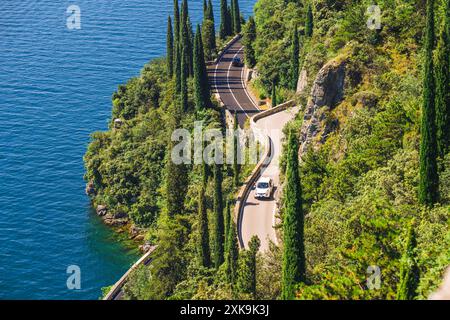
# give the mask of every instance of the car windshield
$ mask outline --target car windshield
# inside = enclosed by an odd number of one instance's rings
[[[262,189],[267,189],[269,186],[270,185],[266,182],[260,182],[259,184],[258,182],[257,188]]]

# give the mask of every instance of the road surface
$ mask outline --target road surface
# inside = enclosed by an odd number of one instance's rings
[[[215,65],[211,65],[208,69],[211,87],[214,92],[219,94],[224,104],[232,113],[237,112],[238,120],[240,127],[243,128],[246,120],[255,114],[259,112],[259,110],[256,104],[250,96],[246,89],[244,78],[244,67],[232,67],[232,59],[236,57],[240,58],[243,61],[244,50],[241,41],[239,40],[228,49]]]
[[[279,173],[280,175],[279,160],[282,150],[283,135],[282,130],[285,124],[289,121],[293,119],[299,108],[289,108],[291,109],[279,112],[259,120],[255,123],[254,131],[258,130],[263,134],[270,137],[271,147],[271,161],[262,171],[260,176],[272,178],[275,187],[271,198],[266,200],[255,199],[255,188],[252,189],[245,200],[243,211],[241,230],[242,232],[242,239],[246,247],[253,235],[258,236],[261,242],[260,251],[265,252],[269,246],[269,240],[277,244],[277,240],[274,227],[276,224],[276,197],[280,189]]]
[[[272,147],[272,160],[262,172],[262,176],[267,176],[273,179],[275,187],[274,193],[272,198],[267,200],[256,200],[252,189],[245,201],[243,209],[243,214],[241,222],[241,237],[246,247],[252,235],[257,235],[261,242],[261,246],[260,251],[267,251],[269,244],[269,240],[277,243],[275,231],[274,227],[275,223],[276,205],[275,197],[279,189],[279,157],[281,153],[282,143],[282,129],[286,123],[292,119],[298,110],[297,108],[292,108],[261,119],[256,122],[256,127],[251,129],[263,130],[263,134],[270,136]],[[244,76],[244,68],[232,66],[231,62],[234,57],[239,57],[243,62],[243,47],[241,42],[237,41],[228,49],[216,65],[211,65],[208,70],[210,79],[211,86],[214,92],[218,93],[226,107],[232,112],[236,111],[238,115],[238,121],[241,129],[247,120],[260,111],[248,92],[247,93]]]

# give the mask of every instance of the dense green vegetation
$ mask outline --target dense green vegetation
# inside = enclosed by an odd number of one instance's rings
[[[179,14],[176,0],[173,18],[168,20],[167,51],[168,57],[154,60],[145,66],[139,76],[120,86],[113,96],[112,120],[109,131],[94,133],[85,156],[86,179],[94,185],[93,204],[106,204],[109,213],[119,217],[128,217],[132,224],[145,228],[147,241],[158,245],[151,268],[140,268],[132,276],[125,289],[127,299],[425,299],[439,286],[445,267],[450,265],[450,240],[449,65],[449,0],[377,1],[382,13],[381,30],[367,28],[367,8],[373,2],[362,0],[315,1],[257,0],[255,14],[243,26],[236,1],[221,0],[221,21],[216,40],[210,1],[204,3],[204,20],[194,33],[189,21],[187,1],[184,0]],[[232,218],[232,201],[236,190],[253,168],[247,165],[203,165],[174,164],[170,160],[171,128],[182,127],[192,130],[194,121],[203,120],[207,128],[223,128],[223,120],[206,86],[205,60],[214,57],[218,46],[240,29],[244,36],[246,64],[259,70],[253,85],[262,96],[271,96],[276,104],[292,98],[306,106],[316,74],[327,63],[345,64],[345,81],[343,98],[334,105],[324,107],[323,122],[338,123],[325,139],[313,142],[314,146],[298,161],[298,142],[303,112],[284,129],[289,135],[282,160],[284,188],[281,210],[282,225],[279,229],[283,246],[271,245],[267,253],[258,253],[259,241],[253,237],[246,250],[239,250],[236,224]],[[380,288],[371,288],[369,266],[376,266],[381,272]],[[307,73],[306,90],[296,94],[297,79],[301,71]],[[122,119],[123,125],[115,127],[114,119]]]

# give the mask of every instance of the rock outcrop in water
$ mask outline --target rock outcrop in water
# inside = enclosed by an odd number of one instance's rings
[[[327,118],[328,113],[342,100],[344,92],[345,68],[345,61],[331,61],[322,67],[318,73],[311,90],[311,96],[306,107],[303,122],[301,129],[301,139],[300,137],[301,146],[299,151],[300,155],[304,154],[310,145],[315,146],[323,144],[326,140],[329,134],[335,131],[338,125],[338,121]]]

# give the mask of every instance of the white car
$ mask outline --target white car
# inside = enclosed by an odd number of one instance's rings
[[[256,190],[255,191],[255,198],[270,198],[272,194],[273,186],[273,182],[271,178],[265,177],[261,177],[257,182],[255,186]]]

